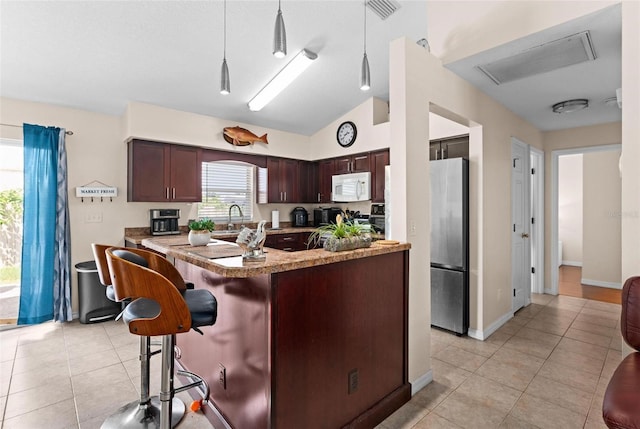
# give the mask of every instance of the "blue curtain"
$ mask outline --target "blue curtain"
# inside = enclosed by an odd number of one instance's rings
[[[65,129],[24,124],[23,128],[24,142],[24,199],[21,286],[18,324],[33,324],[51,320],[62,321],[70,321],[72,317],[70,289],[70,239],[67,197],[66,168],[66,152],[64,146]]]

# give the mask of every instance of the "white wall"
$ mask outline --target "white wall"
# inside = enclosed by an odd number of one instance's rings
[[[582,266],[583,248],[583,154],[559,156],[558,177],[558,237],[562,244],[562,265]]]
[[[582,283],[591,285],[617,288],[621,288],[621,180],[618,165],[620,150],[585,153],[583,157],[584,170],[583,225],[583,254]]]

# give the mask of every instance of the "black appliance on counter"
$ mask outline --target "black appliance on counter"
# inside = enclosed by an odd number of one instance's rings
[[[291,213],[291,221],[292,227],[308,227],[308,214],[307,210],[302,207],[295,207]]]
[[[330,224],[328,223],[336,223],[336,218],[338,214],[343,214],[342,208],[335,207],[323,208],[322,207],[314,209],[314,214],[313,223],[314,227]]]
[[[369,223],[372,225],[376,232],[383,233],[385,232],[385,204],[372,204],[371,207],[369,219]]]
[[[151,235],[165,235],[180,234],[179,226],[178,224],[180,216],[180,209],[150,209],[150,229]]]

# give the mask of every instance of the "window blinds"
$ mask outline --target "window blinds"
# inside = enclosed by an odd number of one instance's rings
[[[202,200],[198,208],[198,217],[204,217],[226,223],[228,219],[230,206],[236,204],[241,207],[243,215],[245,221],[252,219],[254,176],[254,166],[234,161],[214,161],[202,163]],[[232,221],[241,222],[240,214],[235,208],[232,213]]]

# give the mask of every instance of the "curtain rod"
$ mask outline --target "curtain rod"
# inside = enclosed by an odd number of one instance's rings
[[[4,126],[15,127],[21,128],[24,126],[20,125],[10,124],[4,123],[0,123],[0,125]],[[65,133],[67,135],[72,135],[74,134],[73,131],[66,130]]]

